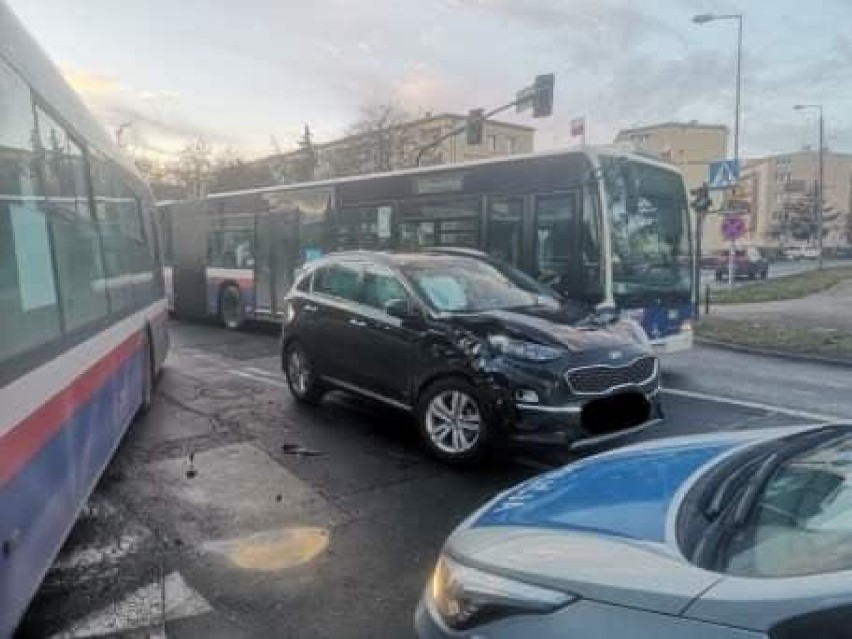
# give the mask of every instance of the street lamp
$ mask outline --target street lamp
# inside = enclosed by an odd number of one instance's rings
[[[823,107],[819,104],[797,104],[793,108],[798,111],[810,109],[818,110],[819,114],[819,126],[818,124],[819,137],[818,184],[815,203],[817,216],[818,269],[823,269],[823,220],[824,198],[824,128]]]
[[[739,152],[739,136],[740,122],[741,78],[742,36],[742,14],[699,14],[692,17],[692,22],[701,25],[720,20],[738,20],[738,43],[737,47],[735,109],[734,136],[734,158],[738,168]]]
[[[734,131],[734,162],[737,172],[737,181],[739,177],[739,143],[741,88],[742,29],[742,14],[697,14],[691,20],[696,24],[702,25],[719,20],[737,20],[738,26],[736,69],[735,112]],[[733,287],[734,269],[734,241],[730,242],[728,261],[728,287],[730,291]]]

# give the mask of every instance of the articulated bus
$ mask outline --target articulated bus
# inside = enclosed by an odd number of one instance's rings
[[[300,265],[328,252],[356,249],[416,250],[431,247],[461,247],[480,250],[514,265],[571,298],[615,306],[641,323],[659,352],[687,349],[692,344],[692,249],[688,206],[682,174],[671,165],[617,149],[590,148],[542,153],[317,182],[214,194],[199,200],[160,204],[174,308],[178,314],[219,316],[226,326],[237,327],[247,318],[275,320],[281,313],[281,302]]]
[[[7,7],[0,0],[0,636],[9,638],[134,416],[150,403],[154,380],[168,349],[167,310],[152,196],[146,186]]]

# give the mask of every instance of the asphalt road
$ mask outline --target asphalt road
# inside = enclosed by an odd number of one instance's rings
[[[411,638],[412,612],[445,537],[466,514],[500,490],[534,474],[570,460],[566,453],[514,454],[507,460],[474,470],[454,470],[431,460],[420,448],[406,415],[338,393],[314,410],[294,405],[277,368],[276,337],[268,332],[230,332],[211,326],[175,323],[172,331],[173,347],[151,412],[133,426],[38,594],[19,631],[20,637],[151,636],[186,637]],[[639,438],[729,429],[758,428],[852,418],[852,397],[848,392],[851,369],[812,365],[698,347],[664,360],[666,421]]]

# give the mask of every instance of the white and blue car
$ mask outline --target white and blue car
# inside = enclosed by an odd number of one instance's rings
[[[482,639],[534,638],[741,639],[852,638],[852,425],[828,426],[716,434],[654,441],[594,456],[528,481],[498,496],[468,519],[449,537],[414,617],[420,639],[459,637]]]

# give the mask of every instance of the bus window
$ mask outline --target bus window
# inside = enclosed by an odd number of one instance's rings
[[[358,249],[371,250],[379,250],[391,247],[391,206],[376,206],[371,207],[346,208],[332,212],[330,247],[331,251],[338,251]]]
[[[35,200],[38,190],[32,176],[30,163],[34,156],[33,140],[34,122],[30,92],[26,84],[0,59],[0,90],[3,106],[0,110],[0,216],[0,321],[5,329],[0,331],[0,364],[60,335],[60,325],[53,266],[46,217]]]
[[[515,196],[516,197],[489,197],[487,209],[487,226],[486,251],[494,257],[516,266],[519,264],[521,248],[523,203],[523,198]]]
[[[252,269],[254,265],[254,221],[251,217],[245,220],[246,228],[225,228],[211,229],[208,238],[208,266],[235,269]]]
[[[84,158],[82,150],[71,138],[62,126],[40,108],[36,107],[37,121],[39,133],[38,141],[42,160],[40,166],[44,189],[44,193],[53,205],[72,211],[85,218],[91,217],[85,175]]]
[[[570,288],[572,280],[576,280],[575,265],[577,254],[577,209],[575,195],[570,193],[536,196],[536,237],[537,245],[536,254],[539,279],[561,290]]]
[[[112,169],[100,158],[92,158],[92,180],[95,198],[97,220],[104,252],[104,262],[111,312],[120,311],[132,307],[137,301],[147,301],[153,280],[152,259],[142,224],[140,204],[135,195],[123,182],[118,172]]]
[[[467,197],[427,202],[406,202],[400,226],[400,247],[410,249],[425,248],[433,246],[459,246],[473,248],[479,248],[479,231],[480,199],[475,197]]]
[[[72,330],[104,316],[108,313],[107,291],[105,286],[104,269],[100,242],[94,225],[91,221],[72,217],[59,213],[51,215],[51,223],[64,322],[66,330]]]

